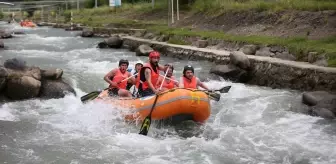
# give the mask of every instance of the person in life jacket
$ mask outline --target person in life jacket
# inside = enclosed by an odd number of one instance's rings
[[[169,64],[165,64],[167,65],[164,65],[165,69],[164,73],[165,75],[167,71],[168,71],[167,75],[163,83],[163,85],[162,82],[164,78],[163,74],[162,76],[161,74],[156,84],[156,88],[160,88],[161,84],[162,84],[162,91],[164,91],[172,89],[179,86],[178,80],[177,82],[175,78],[173,75],[174,68],[173,65]]]
[[[134,70],[135,70],[133,74],[134,76],[135,74],[134,78],[137,79],[138,74],[143,66],[143,64],[141,63],[136,63],[135,66]],[[135,81],[137,80],[134,81],[135,83],[129,82],[128,81],[126,89],[129,90],[130,90],[133,85],[136,85],[137,82]],[[134,90],[135,92],[135,89]]]
[[[127,71],[128,66],[129,64],[128,60],[125,60],[123,59],[119,61],[119,68],[116,68],[112,70],[104,76],[104,80],[108,83],[110,84],[109,87],[109,92],[110,96],[130,97],[132,97],[132,94],[127,90],[126,89],[128,79],[127,81],[126,79],[130,77],[131,77],[131,73]],[[134,77],[133,77],[129,79],[131,81],[135,81]]]
[[[209,88],[195,76],[194,75],[194,68],[192,66],[188,65],[184,67],[183,71],[183,75],[180,79],[180,82],[179,87],[184,88],[194,89],[198,89],[198,87],[205,88],[203,89],[209,90]]]
[[[159,65],[160,55],[160,53],[156,51],[152,51],[149,55],[149,62],[144,64],[143,68],[140,71],[140,75],[138,76],[139,80],[138,89],[139,96],[142,97],[148,96],[159,93],[159,90],[155,88],[156,86],[157,81],[159,77],[159,71],[164,71],[164,67]]]

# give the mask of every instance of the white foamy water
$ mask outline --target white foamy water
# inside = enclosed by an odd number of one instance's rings
[[[79,98],[87,93],[107,86],[102,77],[110,70],[116,67],[120,58],[129,59],[131,69],[137,61],[146,62],[147,57],[136,57],[132,51],[108,49],[100,50],[95,48],[95,43],[104,40],[95,37],[91,39],[76,37],[74,32],[66,32],[60,29],[43,28],[25,29],[27,35],[21,35],[5,42],[9,49],[2,51],[0,57],[1,61],[14,57],[24,58],[29,65],[36,65],[46,68],[56,67],[64,69],[64,77],[75,89],[77,96],[69,95],[61,99],[39,100],[35,99],[4,104],[0,104],[0,162],[7,163],[99,163],[140,164],[149,163],[176,164],[221,164],[225,163],[250,164],[336,164],[336,122],[292,112],[291,109],[304,107],[301,103],[301,94],[295,91],[283,90],[274,90],[267,88],[234,83],[227,81],[211,81],[206,83],[210,88],[217,89],[227,85],[233,86],[228,94],[222,94],[219,102],[211,101],[212,113],[206,124],[200,127],[193,125],[184,125],[180,127],[160,127],[153,123],[148,136],[138,135],[140,126],[124,122],[117,108],[106,104],[94,103],[82,104]],[[176,76],[180,76],[182,67],[187,63],[195,65],[197,74],[208,71],[213,63],[203,62],[187,61],[163,57],[161,63],[174,63]],[[180,131],[178,129],[189,129]]]

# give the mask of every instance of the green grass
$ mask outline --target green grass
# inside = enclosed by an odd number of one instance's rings
[[[184,45],[188,45],[191,44],[187,42],[182,39],[176,38],[169,38],[169,40],[167,42],[171,44]]]
[[[148,28],[153,31],[160,32],[161,34],[179,36],[197,36],[203,38],[211,38],[224,40],[228,41],[243,42],[252,44],[269,45],[280,45],[285,46],[289,48],[290,52],[297,55],[298,59],[302,59],[303,54],[307,54],[307,52],[315,51],[321,53],[326,53],[329,59],[329,66],[336,66],[336,36],[332,36],[321,40],[310,40],[302,37],[284,38],[264,36],[248,36],[232,35],[226,34],[222,32],[216,31],[202,31],[192,30],[180,28],[171,28],[160,26],[153,27]]]
[[[245,11],[250,10],[265,11],[269,11],[292,10],[317,11],[326,10],[336,10],[336,0],[266,0],[210,0],[196,0],[192,7],[193,11],[208,12],[206,13],[218,14],[223,13],[229,11]]]

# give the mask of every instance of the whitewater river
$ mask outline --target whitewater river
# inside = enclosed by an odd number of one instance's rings
[[[15,38],[4,40],[7,50],[0,50],[0,58],[1,64],[7,59],[15,57],[24,59],[28,65],[35,65],[44,68],[60,68],[64,70],[63,78],[75,88],[77,96],[69,95],[61,99],[39,100],[29,100],[10,103],[0,104],[0,163],[41,164],[99,164],[104,163],[127,164],[211,164],[310,164],[336,164],[336,122],[293,112],[290,109],[298,110],[304,108],[300,103],[302,93],[286,90],[277,90],[222,81],[212,81],[205,83],[212,88],[218,88],[227,85],[232,85],[230,92],[222,95],[220,102],[211,102],[212,108],[212,114],[206,124],[200,127],[190,123],[174,127],[152,125],[148,136],[138,135],[139,125],[131,125],[124,122],[111,106],[93,103],[83,104],[79,99],[82,95],[107,86],[103,79],[104,74],[116,67],[119,59],[124,58],[129,60],[133,69],[135,62],[145,61],[147,57],[136,57],[134,52],[122,49],[95,49],[96,43],[104,39],[98,38],[83,38],[74,36],[78,32],[67,32],[61,29],[55,29],[44,27],[33,29],[21,28],[17,26],[10,26],[1,22],[0,27],[7,28],[17,28],[25,31],[27,35],[16,35]],[[188,63],[196,66],[196,74],[207,72],[213,64],[208,62],[194,62],[162,57],[161,63],[174,63],[176,76],[180,76],[183,66]]]

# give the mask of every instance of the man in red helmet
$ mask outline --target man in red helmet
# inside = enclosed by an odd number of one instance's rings
[[[144,64],[141,70],[140,71],[140,75],[138,76],[139,80],[138,93],[140,97],[150,96],[151,95],[159,93],[159,90],[155,88],[156,84],[160,74],[159,71],[163,71],[165,70],[164,67],[159,65],[160,55],[160,53],[156,51],[152,51],[149,55],[149,62]]]
[[[127,70],[129,64],[128,60],[125,60],[123,59],[119,61],[119,68],[116,68],[112,70],[104,76],[104,79],[107,83],[111,84],[109,86],[109,95],[112,96],[128,97],[132,97],[132,95],[127,89],[126,91],[127,81],[129,80],[125,80],[130,77],[131,77],[131,72],[130,74]],[[132,81],[135,81],[134,77],[129,79]]]

